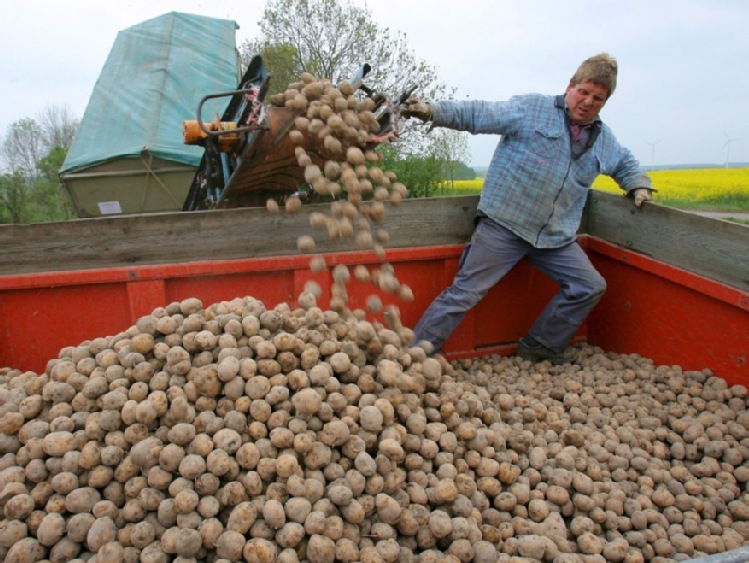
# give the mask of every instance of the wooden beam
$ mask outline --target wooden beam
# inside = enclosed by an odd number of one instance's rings
[[[104,217],[45,224],[0,226],[0,275],[94,269],[139,265],[247,258],[298,254],[296,239],[302,235],[313,235],[317,243],[316,251],[329,253],[359,250],[353,239],[329,240],[327,232],[310,227],[309,215],[314,212],[331,213],[329,204],[303,205],[300,214],[290,216],[282,210],[273,216],[263,208],[248,208],[195,212],[183,212]],[[397,206],[386,205],[385,217],[381,224],[374,224],[373,228],[383,228],[389,232],[390,241],[385,248],[396,248],[445,245],[464,243],[470,238],[473,228],[473,217],[478,199],[474,196],[407,200]]]
[[[749,290],[749,227],[648,202],[637,209],[631,199],[593,189],[589,199],[582,230],[588,234],[663,262],[721,282],[743,290]]]
[[[0,226],[0,275],[95,269],[139,265],[234,259],[298,254],[296,243],[298,236],[312,234],[317,242],[317,251],[326,253],[359,250],[352,239],[329,240],[326,231],[311,229],[308,216],[315,212],[330,213],[329,204],[303,205],[299,215],[289,216],[282,211],[273,216],[261,208],[248,208],[103,217],[48,224]],[[580,233],[587,234],[740,289],[749,290],[749,227],[649,203],[638,209],[630,199],[593,189],[583,217]],[[471,236],[478,195],[407,200],[395,208],[388,205],[382,227],[390,233],[388,248],[424,247],[466,243]]]

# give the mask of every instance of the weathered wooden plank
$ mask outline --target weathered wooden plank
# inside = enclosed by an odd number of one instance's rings
[[[299,215],[269,215],[265,209],[251,208],[107,217],[48,224],[0,226],[0,276],[38,272],[81,270],[138,265],[288,255],[297,254],[296,239],[303,234],[314,234],[320,252],[344,252],[358,249],[352,239],[330,241],[325,232],[311,229],[308,216],[314,212],[330,213],[328,204],[304,205]],[[655,204],[647,204],[638,210],[624,197],[592,190],[580,231],[740,289],[749,289],[749,227],[684,212]],[[387,248],[397,248],[460,244],[469,239],[473,229],[473,216],[478,200],[477,196],[408,200],[396,207],[388,207],[383,226],[391,235]]]
[[[583,231],[607,241],[649,256],[655,259],[744,290],[749,290],[749,227],[678,210],[652,203],[636,208],[630,199],[599,191],[592,191],[588,203]]]
[[[319,253],[359,250],[352,239],[330,241],[325,231],[313,229],[309,223],[309,215],[314,212],[330,213],[329,204],[304,205],[299,215],[289,216],[282,211],[273,216],[261,208],[245,208],[188,213],[184,212],[108,217],[35,225],[9,225],[0,227],[0,276],[38,272],[64,271],[164,263],[177,263],[219,259],[226,260],[251,257],[280,256],[298,253],[296,242],[299,235],[310,234],[316,238]],[[407,200],[395,207],[388,206],[382,226],[390,233],[390,240],[386,248],[397,248],[457,244],[469,240],[473,227],[472,221],[478,199],[475,195],[465,197]]]

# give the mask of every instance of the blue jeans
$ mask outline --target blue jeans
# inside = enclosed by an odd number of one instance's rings
[[[491,288],[503,278],[523,257],[559,285],[559,289],[530,329],[529,334],[538,342],[555,351],[562,351],[606,291],[606,281],[595,269],[577,242],[558,248],[536,248],[513,233],[490,219],[484,217],[479,222],[470,242],[463,251],[458,271],[451,286],[442,292],[428,307],[414,329],[414,342],[429,341],[437,352],[464,318],[465,314],[481,300]]]

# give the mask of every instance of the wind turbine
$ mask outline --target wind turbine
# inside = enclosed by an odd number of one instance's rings
[[[651,168],[654,168],[655,158],[655,146],[659,143],[660,143],[662,139],[657,140],[659,141],[651,142],[645,142],[651,146]]]
[[[730,147],[732,142],[738,141],[741,139],[737,138],[732,138],[727,134],[729,133],[724,132],[726,139],[726,140],[723,146],[726,147],[726,158],[725,167],[729,167],[730,157]]]

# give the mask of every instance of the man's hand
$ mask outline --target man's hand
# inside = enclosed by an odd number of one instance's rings
[[[429,103],[416,98],[409,98],[405,103],[400,106],[400,115],[407,119],[412,117],[416,117],[422,121],[427,121],[431,119],[432,111]]]
[[[638,188],[633,190],[633,196],[636,207],[641,207],[642,203],[648,201],[652,201],[652,194],[651,190],[644,188]]]

